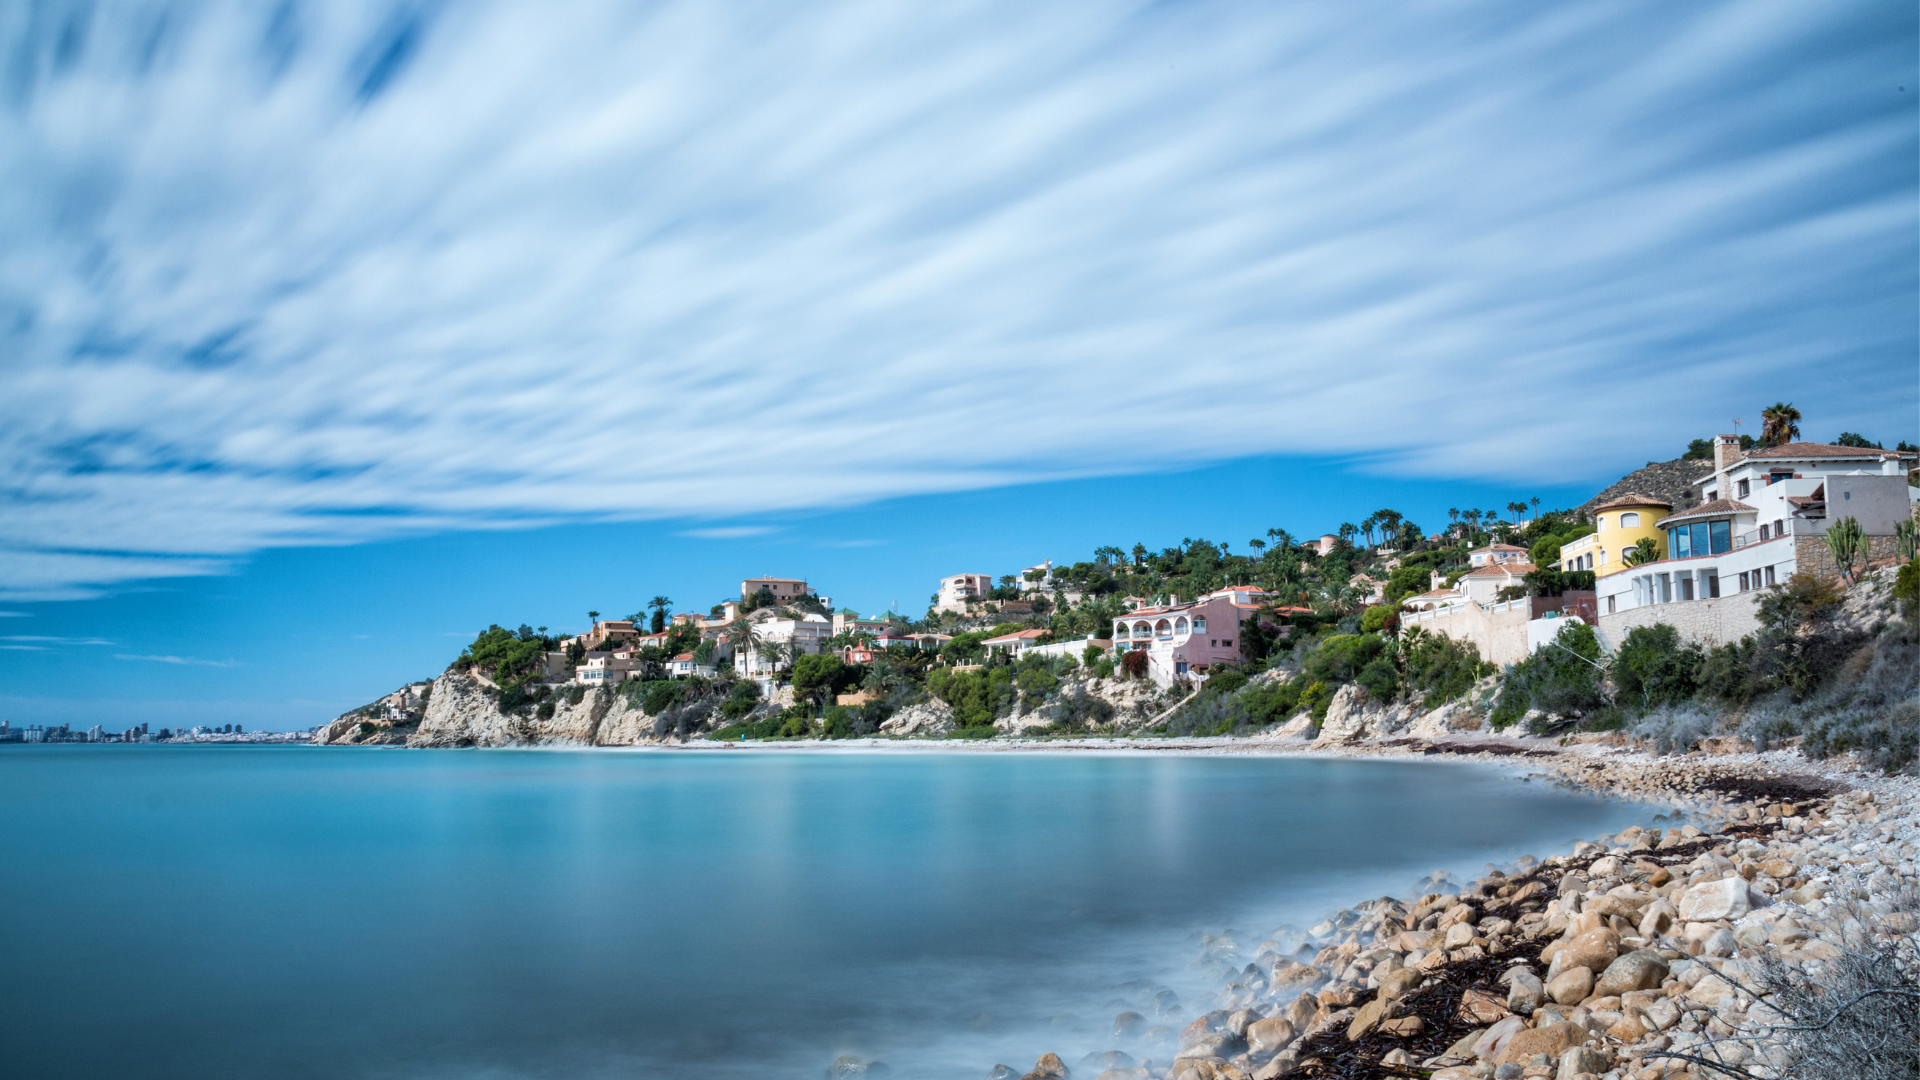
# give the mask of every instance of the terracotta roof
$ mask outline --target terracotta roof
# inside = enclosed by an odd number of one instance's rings
[[[1611,509],[1634,507],[1652,507],[1671,510],[1672,503],[1637,493],[1630,493],[1594,507],[1595,512]]]
[[[1536,569],[1529,561],[1517,560],[1491,564],[1468,571],[1463,577],[1501,575],[1523,575]]]
[[[1699,517],[1745,513],[1758,513],[1755,507],[1730,499],[1717,499],[1692,508],[1682,513],[1665,518],[1663,524]]]
[[[1744,459],[1845,459],[1850,458],[1882,460],[1888,458],[1901,458],[1913,456],[1899,451],[1854,447],[1808,442],[1792,442],[1776,447],[1757,448],[1747,453]]]
[[[989,644],[1036,638],[1050,632],[1046,630],[1036,628],[1016,632],[984,640],[981,644]]]
[[[1492,544],[1480,548],[1474,549],[1469,553],[1506,551],[1511,552],[1527,552],[1527,548],[1514,545],[1504,544]]]
[[[694,655],[692,652],[688,652],[677,655],[673,658],[673,662],[691,661]]]

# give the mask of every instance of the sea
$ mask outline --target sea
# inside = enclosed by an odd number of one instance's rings
[[[1213,1006],[1222,955],[1250,961],[1261,943],[1361,900],[1428,887],[1438,872],[1463,880],[1659,814],[1472,762],[1130,752],[933,752],[830,745],[759,750],[425,750],[283,746],[0,746],[0,1074],[10,1078],[377,1078],[381,1080],[822,1077],[839,1056],[885,1063],[893,1079],[984,1080],[997,1063],[1025,1072],[1046,1051],[1074,1065],[1106,1049],[1155,1057],[1112,1036],[1114,1017],[1168,988],[1180,997],[1174,1027]]]

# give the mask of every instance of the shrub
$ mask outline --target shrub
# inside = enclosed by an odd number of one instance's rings
[[[1910,558],[1907,562],[1903,563],[1896,572],[1893,595],[1898,603],[1905,618],[1910,621],[1920,621],[1920,560]]]
[[[1392,660],[1385,655],[1368,662],[1354,680],[1366,689],[1373,700],[1385,702],[1393,699],[1399,691],[1399,672]]]
[[[752,712],[758,704],[760,695],[758,684],[750,680],[742,680],[735,683],[719,707],[722,716],[731,721],[736,721]]]
[[[1386,640],[1376,635],[1338,634],[1325,639],[1304,664],[1305,673],[1314,679],[1331,684],[1354,682],[1363,668],[1388,649]]]
[[[1397,622],[1394,618],[1397,614],[1397,605],[1390,603],[1369,606],[1363,613],[1360,626],[1361,633],[1371,634],[1377,633],[1388,626],[1389,620]]]
[[[570,706],[578,706],[583,701],[588,688],[584,685],[577,684],[570,687],[567,692],[567,699]]]
[[[1129,678],[1137,679],[1146,677],[1149,665],[1148,654],[1143,650],[1130,650],[1122,655],[1120,666]]]
[[[1594,629],[1582,622],[1562,628],[1554,640],[1558,647],[1547,645],[1523,660],[1508,667],[1490,720],[1496,730],[1505,728],[1532,710],[1563,717],[1580,717],[1606,704],[1598,662],[1602,654]]]
[[[1468,692],[1480,679],[1497,671],[1493,665],[1482,660],[1477,649],[1471,642],[1457,641],[1445,634],[1426,632],[1415,627],[1402,636],[1401,647],[1407,688],[1427,695],[1430,704],[1435,705],[1454,700]]]
[[[1648,714],[1633,728],[1633,736],[1637,739],[1652,743],[1655,752],[1661,754],[1684,753],[1690,750],[1701,740],[1714,732],[1716,724],[1713,714],[1696,707],[1683,705],[1658,707]]]
[[[1851,752],[1862,753],[1872,766],[1888,773],[1910,769],[1920,757],[1920,702],[1907,701],[1887,710],[1864,710],[1821,719],[1808,725],[1803,745],[1804,754],[1816,760]]]
[[[1618,694],[1624,702],[1644,713],[1660,706],[1677,705],[1693,698],[1698,687],[1697,674],[1705,658],[1700,647],[1681,641],[1677,629],[1667,624],[1657,624],[1651,627],[1635,627],[1626,634],[1613,660],[1611,671]]]
[[[1113,661],[1109,657],[1102,656],[1090,665],[1090,674],[1095,678],[1105,679],[1112,678],[1115,672]]]

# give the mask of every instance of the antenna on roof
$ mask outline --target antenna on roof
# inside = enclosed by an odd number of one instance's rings
[[[1734,432],[1737,436],[1741,423],[1743,422],[1742,418],[1735,417],[1732,421],[1734,429]]]

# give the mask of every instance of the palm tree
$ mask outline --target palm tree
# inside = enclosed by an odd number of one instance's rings
[[[1770,446],[1780,446],[1792,441],[1800,436],[1799,422],[1802,418],[1801,413],[1790,403],[1779,402],[1762,410],[1763,428],[1761,441]]]
[[[1449,532],[1457,532],[1461,516],[1461,511],[1457,508],[1449,508],[1447,512],[1449,516],[1450,522]]]
[[[739,617],[728,625],[725,631],[725,637],[733,647],[735,654],[742,657],[742,670],[746,672],[748,665],[747,660],[762,637],[759,626],[745,617]]]
[[[767,666],[770,673],[777,672],[782,662],[790,655],[790,647],[786,642],[772,641],[763,641],[756,646],[756,652],[759,657]]]
[[[590,619],[592,622],[592,628],[597,628],[597,622],[600,612],[594,610],[589,612]]]
[[[1541,504],[1541,500],[1537,495],[1528,500],[1537,518],[1538,511]]]
[[[657,595],[649,601],[647,606],[654,611],[651,629],[653,633],[659,633],[664,629],[667,616],[670,612],[672,601],[667,596]]]

